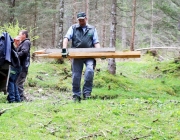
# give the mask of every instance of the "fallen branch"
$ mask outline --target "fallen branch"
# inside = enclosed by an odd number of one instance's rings
[[[101,132],[102,133],[98,133],[90,134],[86,136],[84,136],[78,139],[79,140],[81,140],[91,138],[100,136],[104,136],[105,135]]]
[[[85,109],[75,108],[74,111],[77,110],[83,111],[87,111],[87,109]]]
[[[0,116],[5,113],[8,109],[4,109],[0,111]]]
[[[133,140],[137,140],[149,137],[150,136],[152,135],[147,135],[145,136],[138,137],[131,139]]]
[[[19,105],[15,107],[3,109],[0,110],[0,116],[6,112],[8,110],[16,108],[22,105],[23,104]]]
[[[48,127],[48,124],[49,126],[52,122],[52,120],[50,121],[46,124],[44,124],[44,127]]]
[[[146,48],[136,49],[136,51],[148,50],[155,49],[172,49],[176,50],[180,49],[180,47],[149,47],[151,48]]]
[[[106,133],[112,133],[112,131],[108,130],[107,129],[104,131],[103,130],[97,133],[94,133],[94,134],[89,134],[90,135],[84,136],[78,139],[78,140],[89,139],[90,138],[101,136],[106,138],[107,137],[107,134]],[[105,132],[107,132],[105,133]]]
[[[158,121],[160,120],[158,119],[157,119],[152,122],[154,123]]]
[[[71,75],[67,75],[62,79],[64,80],[68,78],[69,77],[71,77]]]

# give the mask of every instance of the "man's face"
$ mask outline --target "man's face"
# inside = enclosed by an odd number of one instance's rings
[[[18,47],[20,43],[20,39],[14,39],[14,44],[16,48]]]
[[[22,41],[26,39],[26,35],[21,32],[19,32],[20,41]]]
[[[87,19],[86,18],[84,19],[79,19],[78,21],[80,26],[85,26],[86,24]]]

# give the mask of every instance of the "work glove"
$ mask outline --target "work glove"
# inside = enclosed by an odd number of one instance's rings
[[[66,48],[62,48],[62,52],[61,53],[63,58],[67,58],[68,54],[68,52]]]

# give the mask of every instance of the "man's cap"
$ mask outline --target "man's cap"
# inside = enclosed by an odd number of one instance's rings
[[[86,18],[86,14],[83,12],[81,12],[77,14],[77,18],[78,20],[81,19],[85,19]]]

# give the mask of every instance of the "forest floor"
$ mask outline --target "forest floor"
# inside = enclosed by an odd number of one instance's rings
[[[55,61],[44,60],[40,62],[32,62],[29,70],[29,74],[25,86],[25,91],[29,101],[20,103],[8,104],[6,100],[6,95],[0,94],[0,139],[7,140],[19,140],[23,139],[28,140],[43,140],[76,139],[80,140],[87,139],[112,139],[137,140],[141,139],[152,140],[166,140],[164,139],[180,140],[180,62],[174,60],[163,62],[157,62],[151,56],[147,56],[138,61],[130,60],[122,62],[117,60],[117,71],[116,75],[110,75],[107,71],[108,60],[98,60],[98,64],[95,71],[94,84],[92,95],[92,99],[88,100],[84,100],[80,103],[75,103],[72,101],[71,84],[71,71],[70,62],[66,60],[64,64],[56,64]]]

